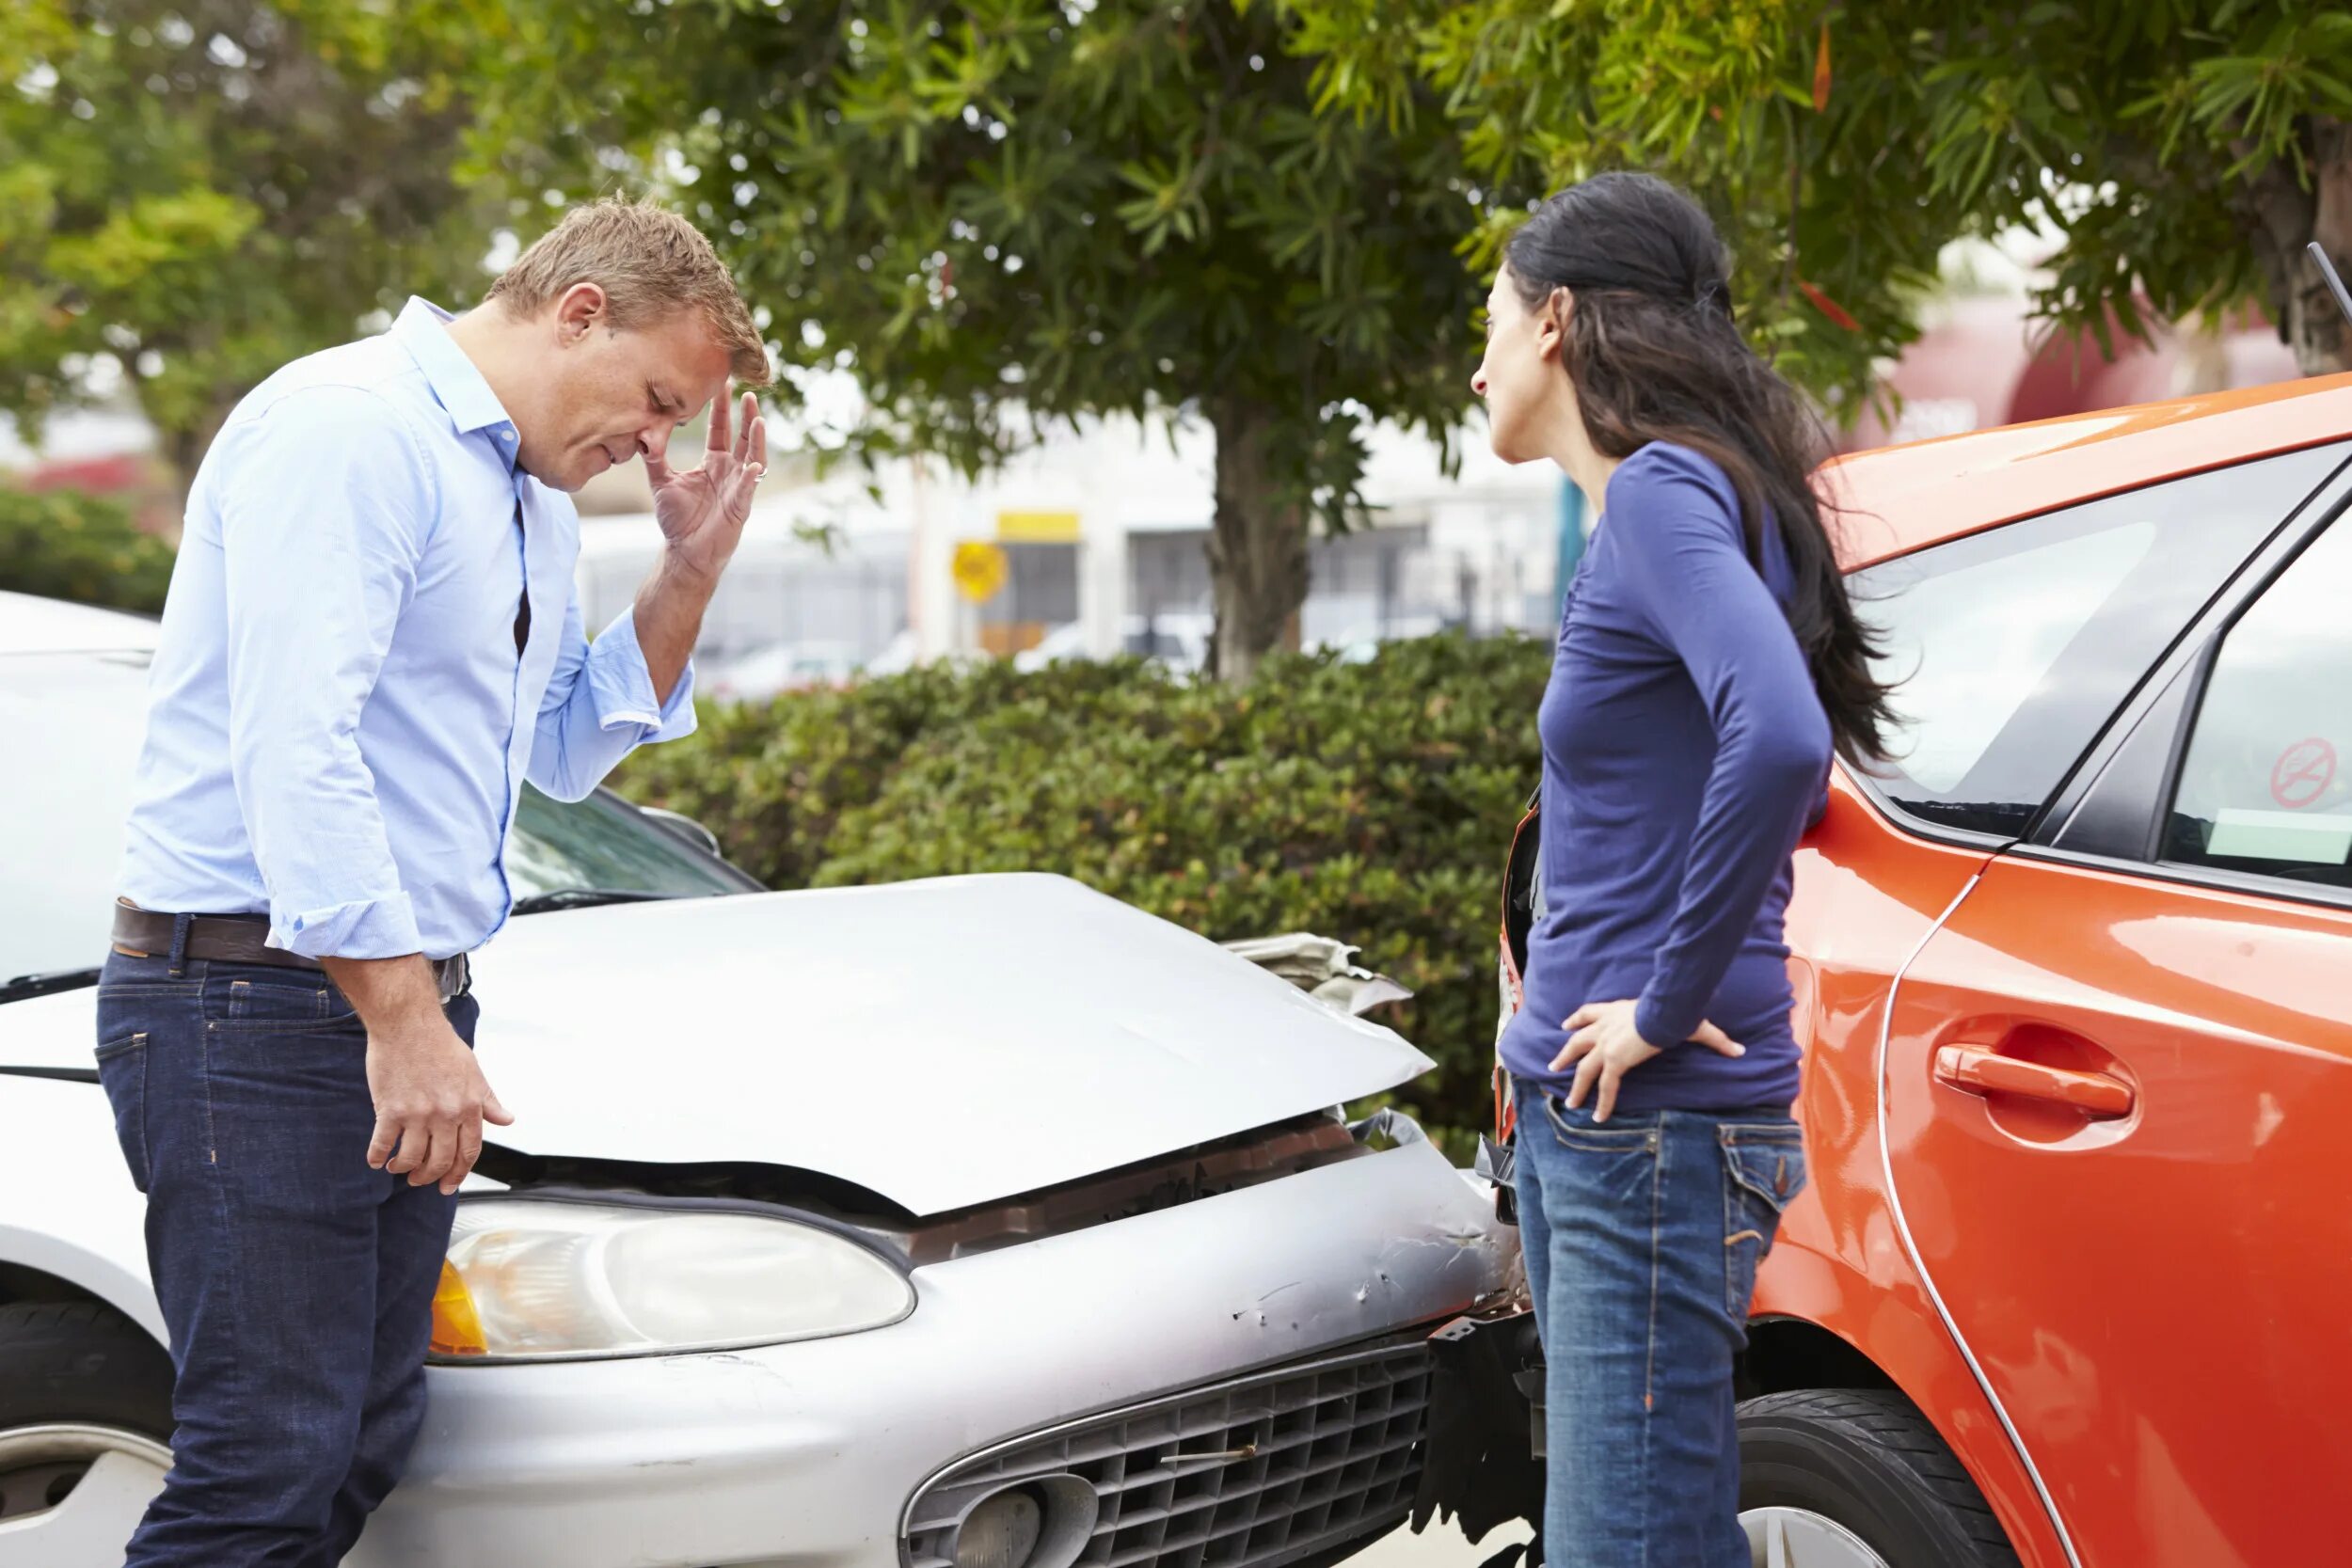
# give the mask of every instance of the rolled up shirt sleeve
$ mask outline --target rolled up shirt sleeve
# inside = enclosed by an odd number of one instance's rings
[[[232,784],[269,901],[269,944],[311,958],[394,958],[421,951],[416,914],[394,861],[373,775],[358,744],[358,728],[403,610],[415,593],[418,565],[436,504],[429,462],[390,404],[361,388],[321,387],[283,399],[224,433],[220,517],[226,599],[229,752]]]
[[[577,591],[567,600],[561,648],[537,719],[527,777],[543,791],[557,800],[575,800],[586,798],[628,753],[639,745],[680,738],[694,732],[697,722],[692,699],[694,673],[691,659],[665,702],[657,692],[636,633],[633,609],[624,610],[592,643],[587,640]]]

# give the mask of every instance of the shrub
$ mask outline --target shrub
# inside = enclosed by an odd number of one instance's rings
[[[0,486],[0,589],[151,614],[161,612],[174,558],[169,543],[137,530],[126,510],[111,502],[66,490],[34,493]]]
[[[1242,690],[1181,679],[1140,662],[1069,663],[1025,674],[998,663],[960,672],[931,669],[756,705],[706,709],[697,737],[638,753],[617,782],[631,794],[704,819],[739,863],[775,887],[839,885],[951,874],[1033,869],[1057,871],[1218,940],[1305,928],[1362,945],[1362,959],[1417,991],[1388,1019],[1439,1064],[1437,1071],[1396,1095],[1459,1155],[1488,1117],[1487,1078],[1495,1020],[1494,952],[1502,865],[1512,827],[1539,769],[1534,721],[1549,650],[1531,640],[1439,637],[1389,644],[1364,664],[1287,656]]]

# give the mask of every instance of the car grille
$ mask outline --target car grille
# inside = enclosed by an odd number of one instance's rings
[[[1020,1438],[949,1466],[920,1488],[909,1507],[904,1547],[910,1568],[951,1568],[958,1522],[983,1498],[1002,1489],[1054,1477],[1074,1477],[1091,1489],[1100,1506],[1091,1532],[1070,1568],[1273,1568],[1391,1527],[1408,1513],[1419,1473],[1432,1372],[1428,1351],[1416,1342],[1323,1359],[1115,1411]]]

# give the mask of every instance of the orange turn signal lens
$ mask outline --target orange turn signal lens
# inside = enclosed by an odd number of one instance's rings
[[[486,1354],[486,1342],[475,1304],[460,1273],[445,1259],[433,1303],[432,1324],[429,1351],[433,1355],[459,1357],[479,1356]]]

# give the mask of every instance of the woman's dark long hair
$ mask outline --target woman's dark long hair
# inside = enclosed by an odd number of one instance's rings
[[[1706,455],[1725,472],[1740,498],[1747,555],[1761,567],[1763,528],[1777,527],[1793,571],[1794,589],[1785,613],[1805,656],[1839,753],[1859,768],[1884,759],[1892,719],[1888,688],[1871,673],[1876,634],[1855,614],[1811,474],[1828,450],[1820,421],[1800,395],[1752,350],[1732,321],[1723,249],[1709,218],[1689,196],[1661,179],[1635,173],[1607,173],[1585,181],[1548,199],[1508,243],[1504,260],[1518,294],[1532,311],[1547,312],[1555,288],[1572,294],[1563,355],[1587,434],[1602,455],[1622,459],[1652,440],[1679,444]]]

